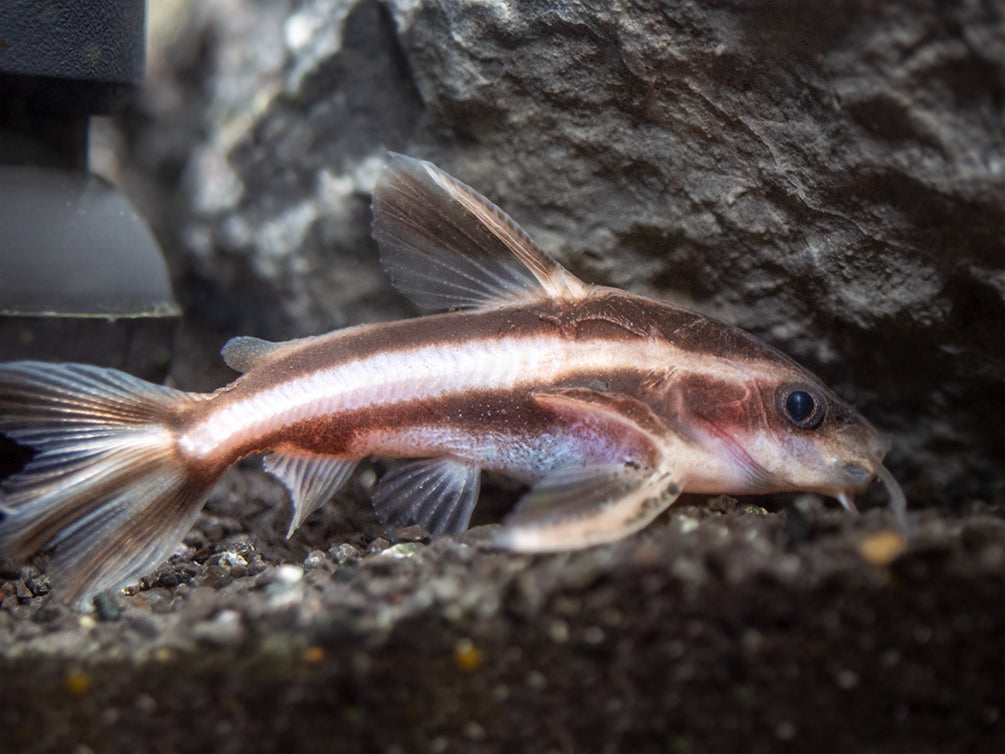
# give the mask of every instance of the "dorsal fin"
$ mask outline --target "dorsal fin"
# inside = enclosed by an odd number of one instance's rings
[[[243,373],[248,371],[261,361],[275,352],[282,344],[268,341],[252,336],[237,336],[227,341],[221,351],[221,355],[225,362],[230,368]]]
[[[226,342],[221,351],[221,355],[227,365],[234,370],[244,373],[255,367],[277,358],[296,349],[314,336],[279,342],[273,342],[251,336],[236,336]]]
[[[520,301],[539,300],[546,297],[576,299],[586,296],[586,286],[535,244],[533,240],[501,209],[467,186],[430,164],[392,152],[373,193],[373,234],[380,247],[382,262],[396,288],[424,310],[489,307]]]

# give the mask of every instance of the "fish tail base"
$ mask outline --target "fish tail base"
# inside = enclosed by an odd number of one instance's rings
[[[44,550],[52,553],[49,570],[60,600],[80,602],[103,590],[122,587],[167,559],[192,525],[212,485],[223,469],[192,468],[177,448],[177,434],[172,428],[187,407],[203,397],[155,385],[115,370],[84,365],[14,362],[0,365],[0,433],[31,451],[31,459],[17,472],[0,481],[0,560],[22,560]]]

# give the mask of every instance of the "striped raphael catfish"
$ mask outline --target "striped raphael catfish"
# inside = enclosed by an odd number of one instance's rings
[[[374,231],[385,267],[396,287],[423,309],[448,311],[409,320],[357,327],[283,343],[236,337],[222,350],[226,363],[245,374],[212,394],[192,394],[154,385],[117,371],[85,365],[14,362],[0,365],[0,432],[35,453],[21,471],[0,482],[0,559],[21,559],[41,550],[53,551],[52,571],[65,597],[77,598],[125,584],[166,559],[192,524],[211,486],[230,465],[251,453],[268,452],[264,467],[290,487],[294,509],[291,532],[344,484],[359,460],[374,455],[413,459],[381,478],[372,497],[380,518],[389,526],[416,522],[435,535],[465,530],[477,498],[481,469],[495,470],[531,485],[494,540],[498,546],[524,552],[560,551],[611,541],[643,528],[683,492],[741,494],[804,489],[839,499],[845,506],[877,476],[887,485],[899,524],[904,518],[904,495],[881,463],[885,451],[874,428],[811,374],[766,344],[739,330],[677,307],[614,289],[585,285],[547,255],[495,205],[428,163],[393,154],[373,193]]]

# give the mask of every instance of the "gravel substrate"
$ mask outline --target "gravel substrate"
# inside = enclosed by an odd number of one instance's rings
[[[9,750],[70,751],[240,752],[277,750],[400,751],[992,751],[1002,739],[1005,522],[984,512],[951,519],[930,510],[916,515],[907,549],[883,510],[853,518],[805,497],[776,513],[726,498],[676,508],[645,532],[615,545],[559,556],[521,557],[491,550],[484,543],[489,528],[479,526],[460,538],[427,542],[413,529],[394,543],[381,537],[365,505],[328,506],[288,543],[282,538],[287,510],[282,490],[259,471],[244,467],[227,476],[179,555],[127,593],[101,596],[88,614],[57,605],[44,574],[30,567],[6,576],[0,620],[0,729]]]

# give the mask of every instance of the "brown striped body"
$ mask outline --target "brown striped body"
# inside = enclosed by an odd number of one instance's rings
[[[55,550],[55,567],[75,596],[126,582],[163,559],[188,528],[214,481],[237,459],[264,451],[266,468],[289,486],[294,506],[291,531],[344,484],[359,460],[371,455],[413,459],[383,476],[374,492],[374,506],[390,528],[417,522],[436,535],[465,529],[478,496],[480,470],[496,470],[532,485],[493,542],[522,552],[570,549],[618,539],[643,527],[685,491],[740,494],[802,489],[836,497],[845,505],[877,475],[888,487],[899,523],[903,525],[903,495],[881,463],[884,451],[875,429],[809,372],[750,335],[692,312],[611,288],[591,287],[573,277],[490,202],[429,164],[395,155],[374,191],[374,235],[393,283],[422,309],[450,311],[405,321],[363,326],[280,344],[235,337],[223,350],[227,363],[245,374],[211,395],[193,395],[154,386],[112,370],[28,362],[0,365],[0,431],[36,452],[24,470],[0,483],[0,557],[22,557],[42,548]]]
[[[755,374],[777,376],[781,354],[746,334],[682,309],[612,289],[595,288],[586,300],[570,302],[547,300],[534,305],[450,313],[379,325],[362,326],[296,342],[290,351],[239,378],[204,402],[193,404],[181,435],[182,448],[203,438],[204,453],[194,449],[191,459],[226,465],[254,452],[288,450],[359,459],[371,455],[406,457],[453,456],[530,482],[561,466],[608,461],[616,444],[602,427],[585,427],[581,418],[558,413],[532,399],[536,388],[576,387],[631,396],[659,414],[675,403],[686,413],[702,412],[713,419],[733,387]],[[711,480],[695,475],[689,491],[729,491],[713,456]],[[353,400],[343,401],[344,385],[354,373],[365,375],[365,387],[353,389]],[[303,399],[272,412],[268,410],[292,392],[299,392]],[[813,379],[792,363],[790,378]],[[771,492],[767,479],[765,485],[736,492]],[[834,398],[832,410],[845,408]]]

